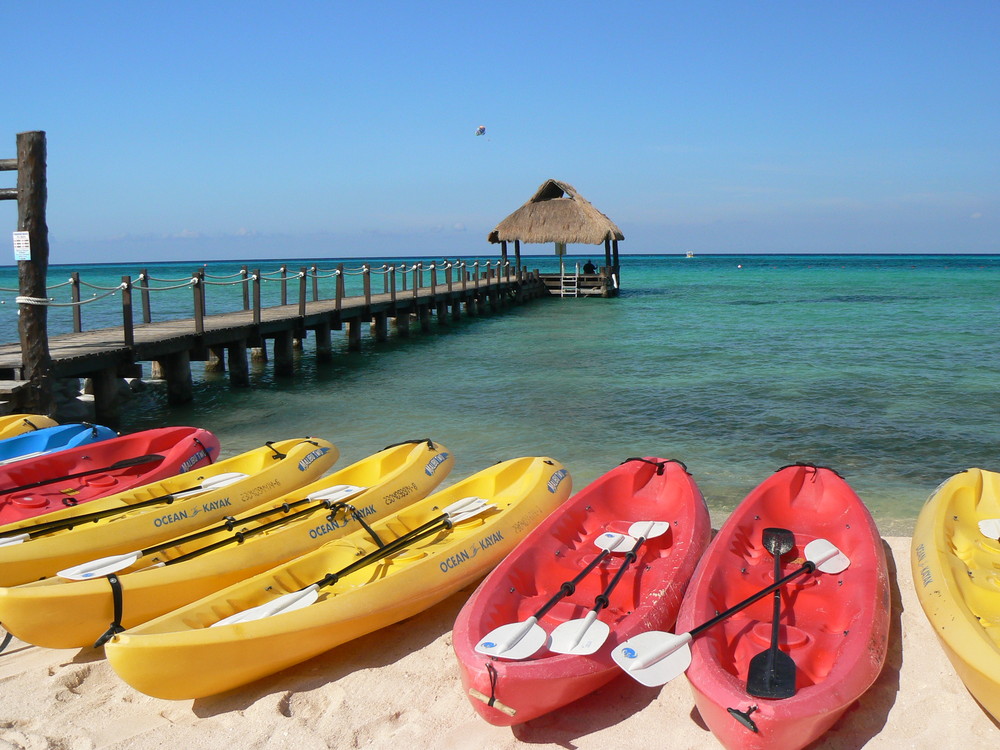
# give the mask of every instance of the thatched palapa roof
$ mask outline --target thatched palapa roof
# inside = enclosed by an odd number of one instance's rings
[[[550,179],[543,183],[532,198],[498,224],[488,237],[491,244],[515,240],[527,243],[541,243],[560,242],[568,244],[601,244],[609,240],[623,240],[624,236],[617,225],[585,199],[569,184]]]

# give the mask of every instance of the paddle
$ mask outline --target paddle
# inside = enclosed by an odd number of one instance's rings
[[[576,576],[572,580],[562,583],[558,592],[554,595],[538,610],[525,620],[500,626],[494,629],[478,642],[475,648],[476,652],[490,656],[516,660],[528,658],[546,645],[549,635],[536,623],[564,597],[573,594],[577,585],[608,556],[614,552],[622,551],[636,541],[630,536],[608,532],[598,535],[594,543],[603,551]]]
[[[987,537],[994,540],[1000,540],[1000,518],[992,518],[979,521],[978,525],[982,534]]]
[[[779,649],[779,622],[781,610],[781,590],[776,588],[773,595],[773,611],[771,631],[771,640],[769,648],[754,656],[750,661],[747,682],[747,691],[749,695],[765,698],[788,698],[796,693],[796,666],[794,660],[786,653]],[[764,528],[762,536],[764,547],[772,554],[774,561],[774,581],[779,580],[781,573],[781,557],[793,549],[795,542],[794,534],[787,529],[775,528]]]
[[[201,484],[173,493],[166,494],[128,505],[118,506],[51,521],[20,527],[18,534],[0,538],[0,547],[16,544],[81,524],[161,503],[170,504],[176,499],[193,494],[221,488],[250,476],[239,472],[228,472],[208,477]]]
[[[344,485],[334,487],[312,493],[303,499],[272,508],[238,519],[230,518],[225,523],[207,528],[180,538],[172,539],[145,549],[122,554],[109,556],[90,561],[58,571],[57,575],[68,580],[87,580],[115,573],[134,564],[142,557],[225,531],[233,531],[235,526],[253,522],[278,513],[288,513],[294,508],[313,502],[309,507],[255,528],[236,532],[232,536],[203,548],[163,562],[159,565],[171,565],[236,542],[242,543],[245,538],[262,533],[323,508],[333,508],[336,504],[344,505],[346,500],[363,492],[369,488]]]
[[[418,541],[444,530],[448,530],[458,523],[496,506],[481,498],[468,496],[443,509],[442,514],[359,559],[338,571],[331,573],[301,589],[279,597],[271,601],[240,612],[213,623],[210,627],[214,627],[253,621],[303,608],[318,600],[320,588],[334,584],[343,577],[403,550]]]
[[[123,459],[110,465],[91,469],[84,471],[61,476],[48,478],[31,483],[11,488],[0,489],[0,494],[9,494],[66,480],[92,475],[98,473],[114,471],[130,467],[163,460],[164,456],[157,454],[149,454],[141,456]]]
[[[610,632],[610,627],[604,622],[597,619],[601,610],[609,606],[609,597],[637,556],[638,550],[646,540],[662,535],[669,529],[669,523],[648,521],[635,523],[629,528],[629,534],[637,539],[635,544],[625,557],[623,563],[604,591],[595,598],[595,604],[584,618],[566,621],[555,628],[551,635],[549,650],[557,653],[586,655],[596,652],[605,642]]]
[[[625,641],[612,651],[612,658],[627,673],[642,684],[652,687],[662,685],[683,673],[691,663],[690,642],[701,633],[728,618],[796,578],[818,570],[830,574],[840,573],[850,565],[850,561],[836,546],[824,539],[815,539],[804,548],[807,560],[801,567],[686,633],[675,634],[658,631],[648,631]]]

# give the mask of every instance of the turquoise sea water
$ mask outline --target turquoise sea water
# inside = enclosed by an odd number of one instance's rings
[[[760,481],[784,464],[803,460],[832,467],[845,476],[872,511],[884,534],[908,533],[924,499],[946,477],[971,465],[1000,471],[1000,347],[1000,256],[626,256],[622,257],[622,295],[616,299],[551,299],[513,308],[499,315],[464,320],[448,328],[379,344],[366,338],[361,353],[346,352],[346,342],[334,336],[338,354],[332,364],[316,365],[308,339],[295,378],[275,378],[269,365],[254,366],[252,390],[230,389],[225,374],[198,374],[194,404],[168,409],[162,391],[154,387],[134,401],[122,429],[129,431],[164,424],[195,424],[216,431],[228,456],[272,440],[308,434],[326,437],[340,446],[341,466],[400,439],[431,437],[456,454],[455,481],[495,462],[519,455],[549,455],[567,464],[578,489],[629,456],[652,455],[684,460],[707,498],[717,524]],[[124,273],[138,277],[138,266],[50,267],[49,284],[63,282],[71,269],[93,284],[113,286]],[[122,318],[117,296],[83,306],[84,327],[114,325]],[[154,295],[154,314],[169,307],[179,315],[191,315],[190,289]],[[209,287],[209,312],[237,308],[239,288]],[[0,292],[3,341],[17,340],[13,293]],[[150,274],[165,279],[187,277],[199,264],[150,264]],[[554,272],[556,257],[526,257],[526,266]],[[224,278],[240,265],[220,262],[207,264],[208,274]],[[52,330],[68,329],[68,310],[51,308]],[[16,287],[15,269],[0,269],[0,287]],[[286,261],[291,269],[315,263],[323,271],[341,261]],[[278,283],[265,284],[265,303],[277,303]],[[251,265],[272,272],[280,261],[258,261]],[[67,287],[51,291],[56,299],[69,299]],[[332,280],[325,280],[324,294],[332,294]]]

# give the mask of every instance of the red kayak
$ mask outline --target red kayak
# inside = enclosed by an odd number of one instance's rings
[[[120,492],[169,477],[214,462],[219,455],[219,441],[210,431],[192,427],[168,427],[147,430],[0,466],[0,526]]]
[[[610,654],[615,645],[634,634],[652,628],[672,626],[688,579],[709,541],[711,525],[703,497],[683,464],[672,460],[637,458],[628,460],[587,486],[540,523],[486,578],[461,610],[454,626],[453,641],[460,668],[463,687],[476,711],[491,724],[505,726],[523,723],[565,705],[601,687],[619,674]]]
[[[778,654],[771,650],[775,598],[771,593],[701,633],[691,641],[688,675],[700,715],[726,749],[791,750],[804,747],[825,733],[878,677],[886,657],[890,609],[889,581],[883,544],[871,515],[846,481],[830,469],[806,465],[785,466],[751,492],[720,529],[699,564],[686,592],[674,632],[687,634],[775,581],[775,557],[779,558],[780,576],[808,567],[803,561],[816,558],[806,545],[817,539],[828,541],[846,556],[847,568],[834,574],[808,570],[780,588]]]

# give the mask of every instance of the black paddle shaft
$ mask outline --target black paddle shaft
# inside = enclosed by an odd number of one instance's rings
[[[789,582],[803,575],[811,573],[816,569],[815,563],[807,560],[801,567],[755,593],[751,596],[689,631],[692,638],[723,621],[761,599],[776,591]]]
[[[562,583],[558,592],[549,599],[534,615],[535,619],[540,619],[553,607],[565,597],[573,594],[577,585],[612,552],[608,550],[602,550],[602,552],[593,560],[576,576],[571,580]]]
[[[775,590],[773,608],[770,644],[769,648],[753,657],[749,663],[747,682],[747,693],[756,697],[775,698],[786,698],[795,695],[796,667],[794,661],[786,654],[779,649],[779,640],[781,605],[781,590]],[[783,529],[764,529],[765,545],[774,557],[774,581],[779,580],[781,569],[781,556],[794,546],[794,538],[791,531]]]

